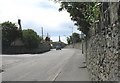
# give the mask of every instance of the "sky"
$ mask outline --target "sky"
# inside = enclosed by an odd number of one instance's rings
[[[41,36],[42,35],[41,28],[42,27],[43,27],[44,37],[46,37],[47,33],[48,33],[52,41],[58,41],[60,36],[62,42],[63,42],[67,43],[66,38],[67,37],[72,34],[72,26],[73,28],[73,32],[81,33],[77,30],[77,26],[74,26],[74,22],[72,20],[71,22],[70,16],[68,12],[64,10],[60,12],[57,10],[60,8],[60,4],[58,3],[56,3],[51,0],[0,0],[0,23],[7,21],[10,21],[17,24],[18,19],[22,19],[21,20],[22,29],[33,29],[37,34]]]

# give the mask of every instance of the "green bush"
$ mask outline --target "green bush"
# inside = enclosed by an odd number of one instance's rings
[[[35,48],[37,48],[39,44],[42,39],[43,38],[39,37],[35,31],[31,29],[29,29],[21,31],[23,32],[23,41],[25,45],[25,47],[30,49]]]
[[[18,27],[15,25],[16,24],[8,21],[6,22],[4,22],[0,24],[2,28],[2,45],[3,47],[7,47],[11,46],[11,43],[18,38],[21,38],[22,37],[21,30],[18,30]]]

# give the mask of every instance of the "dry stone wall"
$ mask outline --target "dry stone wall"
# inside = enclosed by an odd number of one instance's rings
[[[105,15],[102,17],[103,21],[102,20],[103,24],[104,25],[99,26],[100,28],[101,26],[101,30],[97,33],[95,34],[91,34],[93,35],[87,40],[86,48],[85,53],[86,51],[86,57],[87,67],[89,71],[90,77],[92,81],[120,81],[120,70],[119,72],[120,68],[120,25],[118,20],[117,22],[117,16],[113,16],[113,15],[117,15],[117,7],[115,7],[119,4],[117,3],[111,3],[110,6],[109,10],[111,10],[110,13],[111,22],[112,23],[106,26],[104,24],[105,24],[105,22],[106,18],[104,17]],[[111,12],[112,10],[115,12]]]
[[[39,44],[38,48],[32,49],[28,49],[23,46],[21,47],[22,46],[18,46],[10,47],[6,49],[2,49],[2,54],[32,54],[41,53],[45,52],[50,51],[51,48],[49,43],[42,43],[40,44]]]
[[[96,34],[96,36],[91,37],[89,41],[87,42],[89,42],[87,50],[87,62],[88,68],[90,72],[90,75],[91,79],[95,81],[99,80],[108,81],[114,81],[118,80],[118,78],[120,74],[119,72],[118,74],[118,66],[119,58],[118,60],[120,49],[119,45],[120,39],[119,41],[120,34],[120,30],[118,30],[115,26],[112,31],[111,29],[110,31],[109,30],[110,28],[105,31],[102,32],[102,34]],[[111,34],[107,34],[108,31],[109,31],[109,33]]]

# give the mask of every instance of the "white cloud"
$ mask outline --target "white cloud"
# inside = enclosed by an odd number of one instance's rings
[[[59,6],[58,2],[56,5],[53,1],[45,0],[0,0],[0,15],[1,13],[0,18],[1,18],[0,22],[9,21],[13,21],[11,22],[17,23],[17,19],[20,18],[22,22],[22,26],[24,30],[25,29],[29,28],[34,29],[40,36],[41,32],[41,27],[43,27],[45,32],[44,31],[45,35],[47,33],[52,33],[49,35],[53,36],[52,39],[55,40],[57,39],[56,35],[63,35],[70,33],[70,31],[69,29],[67,33],[67,30],[65,28],[72,26],[73,26],[73,22],[70,20],[69,13],[68,13],[65,11],[60,12],[58,11],[59,7]],[[64,39],[66,38],[62,37],[64,41],[66,40]],[[63,24],[62,26],[60,25]]]

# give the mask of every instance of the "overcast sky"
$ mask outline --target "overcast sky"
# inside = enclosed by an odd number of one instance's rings
[[[17,24],[17,20],[20,19],[21,19],[22,29],[33,29],[35,31],[41,36],[41,27],[45,28],[44,29],[44,36],[45,38],[48,32],[50,36],[50,38],[54,41],[58,41],[59,37],[60,34],[61,38],[61,41],[66,42],[66,37],[70,35],[71,35],[72,32],[72,27],[74,27],[74,29],[73,31],[76,32],[80,33],[80,31],[77,31],[77,27],[75,26],[74,25],[73,20],[72,22],[69,15],[70,14],[65,11],[63,11],[59,12],[58,10],[60,6],[60,4],[54,2],[49,0],[0,0],[0,23],[7,21],[10,21]]]

